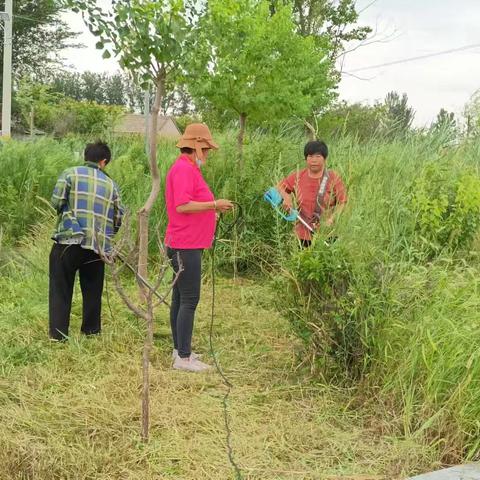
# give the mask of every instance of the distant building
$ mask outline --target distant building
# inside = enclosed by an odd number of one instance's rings
[[[145,123],[145,116],[140,114],[127,114],[120,118],[114,128],[114,132],[120,134],[139,134],[144,135],[146,130]],[[157,132],[159,137],[164,138],[177,139],[182,135],[172,118],[168,116],[163,116],[159,115],[158,120]]]

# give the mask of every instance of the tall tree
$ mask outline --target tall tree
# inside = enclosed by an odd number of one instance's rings
[[[480,132],[480,90],[476,90],[473,94],[465,106],[464,112],[464,116],[466,125],[466,136],[478,136]]]
[[[79,101],[86,100],[95,101],[95,99],[89,99],[85,98],[81,78],[82,74],[78,72],[58,71],[49,76],[47,80],[48,83],[54,91],[72,99]]]
[[[281,5],[292,5],[294,18],[301,35],[306,36],[321,37],[326,34],[331,41],[332,47],[330,53],[333,59],[344,49],[346,43],[355,40],[364,40],[371,31],[371,28],[367,26],[358,26],[359,14],[356,8],[356,0],[270,0],[270,8],[273,15]]]
[[[68,26],[61,18],[62,6],[61,1],[53,0],[15,0],[13,4],[13,74],[16,79],[26,76],[35,76],[39,79],[62,63],[61,53],[63,49],[73,45],[73,40],[78,35],[69,30]],[[3,33],[0,37],[0,54],[3,59]],[[0,0],[0,10],[4,10],[5,1]],[[0,77],[2,72],[0,68]]]
[[[432,124],[430,130],[435,133],[441,134],[448,140],[453,140],[458,134],[458,129],[457,122],[455,118],[455,114],[453,112],[449,112],[442,107],[437,115],[436,120]]]
[[[315,107],[325,105],[329,102],[334,84],[331,74],[331,64],[328,58],[328,42],[319,45],[312,37],[303,37],[297,34],[290,5],[280,6],[271,14],[269,0],[210,0],[204,17],[200,20],[196,35],[198,48],[188,65],[193,67],[189,80],[189,88],[196,99],[205,99],[218,110],[235,112],[239,121],[238,147],[241,160],[247,121],[257,124],[267,123],[272,124],[295,116],[304,117]]]
[[[373,105],[369,105],[358,103],[354,103],[350,104],[345,101],[341,101],[333,105],[316,120],[315,125],[315,132],[316,136],[320,131],[323,138],[327,139],[345,134],[353,136],[360,141],[364,141],[372,138],[381,130],[381,120],[384,113],[384,106],[377,103]]]
[[[47,83],[51,86],[53,90],[66,96],[79,101],[86,101],[95,102],[100,104],[125,106],[132,110],[140,111],[143,107],[144,97],[144,93],[140,87],[132,80],[131,75],[119,72],[114,74],[100,73],[87,71],[82,73],[63,70],[56,72],[47,79]]]
[[[385,108],[384,123],[384,127],[388,135],[392,137],[403,136],[407,134],[411,127],[415,116],[415,112],[413,108],[408,105],[408,97],[405,92],[401,97],[397,92],[393,91],[387,94],[384,102]]]
[[[149,228],[148,223],[149,215],[160,190],[160,179],[157,161],[157,135],[158,115],[169,85],[173,84],[184,63],[186,45],[191,29],[189,22],[193,17],[186,0],[166,0],[161,2],[152,0],[116,0],[107,11],[98,7],[96,0],[69,0],[76,11],[82,11],[87,24],[93,34],[99,37],[97,48],[103,50],[104,59],[113,55],[117,56],[123,68],[131,73],[144,85],[151,83],[155,88],[155,98],[151,112],[149,143],[149,162],[152,184],[150,195],[138,213],[139,233],[139,250],[138,273],[141,278],[147,278]],[[148,441],[149,409],[149,372],[150,354],[153,343],[153,319],[149,316],[143,353],[143,371],[144,377],[142,439]],[[147,300],[146,288],[142,287],[143,295]]]

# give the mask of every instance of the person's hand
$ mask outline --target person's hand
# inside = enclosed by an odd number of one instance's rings
[[[293,208],[293,202],[291,197],[289,196],[285,198],[284,197],[283,206],[284,210],[288,212],[290,212]]]
[[[216,211],[222,213],[226,212],[229,210],[234,208],[234,206],[232,202],[228,200],[224,199],[218,199],[220,200],[216,200]]]

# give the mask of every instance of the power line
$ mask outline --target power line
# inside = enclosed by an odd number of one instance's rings
[[[419,56],[404,59],[380,64],[363,67],[355,69],[349,71],[349,73],[353,73],[366,70],[378,68],[400,64],[434,57],[448,54],[462,51],[474,48],[480,47],[480,43],[476,44],[468,45],[461,47],[447,50]]]

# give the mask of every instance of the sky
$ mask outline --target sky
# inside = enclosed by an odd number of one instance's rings
[[[468,100],[480,87],[480,0],[375,0],[357,0],[357,10],[361,11],[359,24],[372,27],[375,33],[367,45],[361,46],[345,56],[342,67],[344,74],[338,90],[340,98],[352,102],[373,103],[384,98],[387,93],[393,90],[408,94],[409,104],[416,110],[415,125],[420,126],[429,125],[442,107],[460,116]],[[96,40],[84,25],[80,14],[68,13],[63,16],[74,31],[81,32],[79,39],[87,48],[66,51],[65,57],[68,64],[79,71],[88,70],[113,72],[120,69],[114,59],[103,60],[100,51],[95,49]],[[478,44],[478,47],[415,61],[377,68],[365,68],[399,60],[436,53]],[[110,0],[101,0],[102,4],[108,4]],[[358,47],[353,44],[349,47]]]

